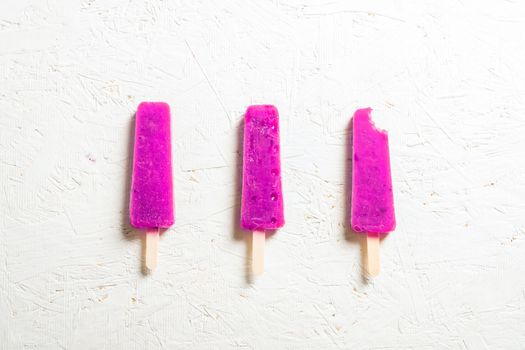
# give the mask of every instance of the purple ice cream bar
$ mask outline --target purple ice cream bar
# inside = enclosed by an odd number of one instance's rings
[[[283,201],[281,178],[279,124],[279,118],[277,108],[271,105],[256,105],[248,107],[245,116],[244,140],[243,175],[241,213],[241,227],[247,230],[260,231],[277,229],[284,225]]]
[[[130,220],[133,227],[140,228],[166,228],[174,224],[173,193],[171,151],[170,118],[170,109],[168,104],[161,102],[142,102],[138,107],[136,114],[135,139],[134,145],[133,168],[130,201]]]
[[[386,233],[393,231],[396,225],[394,207],[387,132],[376,128],[371,119],[371,108],[356,110],[353,119],[353,137],[352,180],[351,225],[354,231],[375,235]]]

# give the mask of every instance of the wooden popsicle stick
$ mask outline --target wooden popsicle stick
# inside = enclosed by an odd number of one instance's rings
[[[252,244],[252,273],[255,275],[261,275],[264,271],[264,257],[265,241],[266,235],[264,231],[253,231]]]
[[[156,269],[158,260],[157,258],[158,252],[159,230],[158,228],[154,228],[146,230],[146,242],[145,259],[146,267],[150,270]]]
[[[379,236],[373,236],[367,235],[367,271],[371,276],[375,276],[379,275],[380,269],[380,263],[379,246],[380,240]]]

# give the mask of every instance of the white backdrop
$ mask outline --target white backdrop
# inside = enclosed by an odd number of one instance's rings
[[[523,1],[378,1],[374,2],[285,0],[263,1],[1,0],[0,11],[0,349],[450,349],[525,349],[525,10]],[[239,124],[246,106],[255,103],[275,103],[281,114],[283,172],[286,225],[267,242],[266,273],[254,281],[246,276],[246,245],[238,228],[240,170]],[[361,240],[347,231],[345,195],[347,125],[355,108],[373,106],[376,125],[389,131],[398,228],[381,243],[382,274],[370,282],[362,275]],[[176,223],[160,240],[159,268],[151,275],[141,274],[141,234],[130,229],[127,208],[130,174],[132,115],[143,100],[168,101],[173,111],[173,147]]]

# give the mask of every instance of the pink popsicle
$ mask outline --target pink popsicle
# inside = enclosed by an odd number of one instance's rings
[[[371,108],[356,110],[353,119],[353,150],[352,193],[351,219],[352,229],[357,232],[362,232],[370,234],[377,234],[386,233],[394,230],[396,224],[395,219],[388,142],[388,135],[386,131],[378,130],[374,125],[371,119]]]
[[[136,115],[135,142],[134,146],[133,169],[131,191],[130,214],[131,224],[138,228],[165,228],[171,226],[174,222],[172,173],[171,154],[170,109],[168,104],[161,102],[142,102],[138,107]]]
[[[242,228],[253,231],[252,242],[252,271],[254,275],[261,275],[264,269],[264,259],[265,231],[278,229],[284,225],[283,200],[281,180],[279,127],[279,118],[277,108],[271,105],[255,105],[248,108],[245,115],[244,142],[243,175],[241,214],[241,224]]]
[[[171,154],[170,109],[168,104],[161,102],[142,102],[138,107],[136,115],[135,140],[134,146],[133,169],[131,191],[130,214],[131,224],[138,228],[165,228],[171,226],[174,222],[172,173]]]
[[[159,102],[142,102],[138,107],[136,114],[135,139],[134,146],[133,169],[130,199],[130,219],[132,226],[146,230],[145,264],[151,270],[157,266],[157,250],[159,234],[159,228],[167,228],[174,223],[173,193],[172,174],[171,151],[170,118],[170,109],[167,103]]]
[[[257,231],[272,230],[284,226],[283,201],[281,179],[279,125],[279,118],[277,108],[271,105],[255,105],[248,107],[245,116],[244,142],[243,177],[241,213],[241,225],[244,229]]]
[[[378,130],[374,125],[371,119],[371,108],[356,110],[353,119],[353,141],[351,225],[354,231],[368,234],[368,249],[369,272],[373,275],[379,274],[379,236],[394,230],[396,225],[394,207],[388,141],[388,135],[386,131]]]

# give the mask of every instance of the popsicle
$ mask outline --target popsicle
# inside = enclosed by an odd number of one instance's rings
[[[284,225],[283,200],[281,178],[279,124],[279,117],[277,108],[271,105],[253,105],[248,108],[245,114],[242,194],[241,209],[241,228],[253,231],[252,252],[252,270],[255,275],[261,274],[264,269],[264,250],[266,230],[276,230]]]
[[[379,273],[379,238],[383,234],[393,231],[396,225],[393,196],[387,132],[376,128],[371,118],[371,108],[364,108],[356,111],[353,117],[352,186],[351,221],[351,226],[354,231],[367,234],[367,249],[368,271],[373,277]]]
[[[167,228],[174,224],[173,190],[172,175],[170,119],[170,109],[168,104],[161,102],[143,102],[138,105],[136,116],[133,165],[130,201],[130,221],[132,226],[146,230],[146,266],[150,269],[154,269],[157,265],[157,251],[160,228]]]

